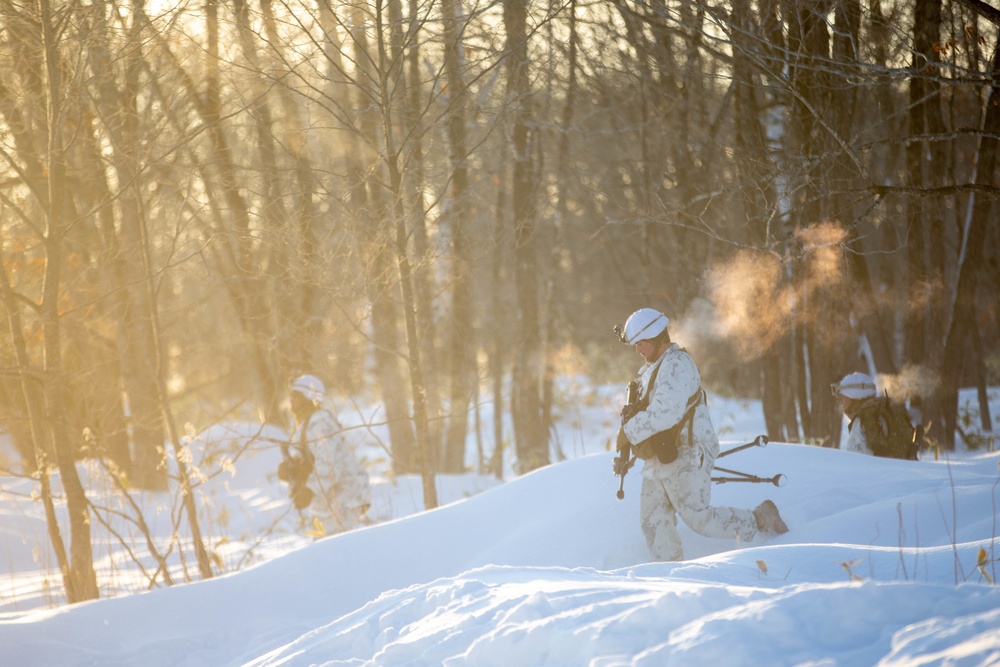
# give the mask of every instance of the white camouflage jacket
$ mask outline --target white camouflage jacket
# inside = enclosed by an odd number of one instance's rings
[[[350,529],[364,521],[364,515],[371,502],[369,477],[360,462],[353,447],[342,432],[342,427],[336,418],[326,409],[317,409],[306,422],[305,441],[315,458],[315,470],[308,483],[317,494],[310,509],[323,514],[329,514],[336,525],[327,526],[329,531]],[[302,441],[302,424],[296,428],[290,443],[293,448],[299,448]]]
[[[645,364],[639,371],[641,385],[640,396],[645,396],[649,392],[650,399],[647,409],[638,413],[624,425],[625,434],[633,445],[674,426],[685,416],[689,400],[701,389],[700,374],[694,361],[686,351],[673,342],[657,361]],[[705,446],[713,459],[718,453],[718,439],[711,421],[707,405],[702,400],[695,410],[693,424],[693,443]],[[688,445],[689,428],[682,430],[680,446]],[[650,377],[657,366],[659,366],[654,387],[648,387]]]
[[[855,418],[849,422],[847,436],[842,445],[843,450],[869,455],[873,455],[873,451],[869,447],[866,434],[862,426],[860,418]]]

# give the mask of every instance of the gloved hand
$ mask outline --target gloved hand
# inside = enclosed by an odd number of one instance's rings
[[[289,493],[294,506],[298,510],[303,510],[309,506],[314,498],[315,494],[308,486],[300,482],[295,482],[290,487]]]
[[[619,431],[616,440],[616,451],[621,451],[627,447],[631,447],[631,443],[625,433],[623,426]]]
[[[613,459],[613,471],[615,476],[619,476],[625,474],[628,469],[628,461],[621,454]]]

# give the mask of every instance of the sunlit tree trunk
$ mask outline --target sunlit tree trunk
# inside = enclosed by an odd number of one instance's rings
[[[351,33],[358,69],[356,76],[360,84],[352,92],[360,115],[356,126],[364,140],[364,148],[357,142],[352,144],[347,160],[351,165],[351,176],[355,181],[353,192],[359,206],[357,214],[365,264],[365,281],[370,307],[375,366],[386,414],[392,447],[393,469],[398,474],[417,473],[421,472],[421,456],[405,389],[408,385],[402,366],[405,342],[399,328],[400,275],[395,256],[397,242],[391,189],[385,187],[389,179],[388,170],[382,155],[386,140],[383,135],[379,86],[383,80],[378,68],[378,52],[370,49],[367,31],[367,15],[358,8],[353,8],[350,15]]]
[[[511,188],[514,237],[514,270],[518,307],[519,341],[514,362],[512,389],[512,410],[519,471],[527,472],[550,463],[548,436],[543,424],[541,395],[544,365],[542,354],[541,327],[539,307],[536,235],[536,199],[537,174],[535,164],[534,114],[528,61],[526,19],[527,3],[523,0],[504,0],[503,7],[507,43],[508,97],[511,108],[511,136],[513,163]]]
[[[234,160],[230,137],[226,133],[223,120],[220,71],[220,27],[218,0],[205,0],[205,33],[206,39],[204,92],[192,95],[212,143],[212,165],[217,178],[217,186],[224,202],[224,221],[228,233],[218,241],[227,245],[223,254],[233,261],[229,271],[223,270],[224,279],[231,282],[230,291],[236,312],[245,332],[259,379],[257,395],[261,403],[260,409],[267,419],[278,419],[279,402],[284,398],[284,387],[279,387],[279,372],[267,350],[274,336],[270,314],[261,282],[255,269],[254,244],[250,228],[250,211],[246,200],[240,190],[238,171]]]
[[[470,225],[466,137],[466,94],[461,72],[463,23],[454,0],[443,0],[445,52],[444,65],[449,94],[447,116],[447,132],[451,170],[450,188],[444,225],[450,230],[451,240],[450,274],[451,304],[447,343],[449,368],[449,411],[443,463],[443,471],[454,473],[463,471],[465,466],[466,440],[468,429],[468,409],[472,391],[472,383],[476,380],[474,351],[476,344],[470,270],[469,229]]]
[[[499,479],[503,479],[505,465],[504,406],[506,368],[512,353],[510,341],[512,337],[506,323],[512,320],[502,290],[509,245],[508,240],[512,235],[508,219],[507,177],[502,176],[497,178],[495,217],[493,233],[493,253],[490,263],[490,278],[492,286],[489,313],[493,325],[490,329],[488,362],[493,402],[493,435],[494,447],[488,466],[489,473]],[[505,144],[500,147],[499,165],[509,165],[508,150]],[[502,166],[499,173],[504,174],[507,167]]]
[[[408,138],[407,160],[403,175],[412,229],[411,235],[414,259],[413,272],[414,292],[417,308],[417,326],[424,369],[424,380],[427,398],[428,423],[427,442],[432,451],[439,451],[443,445],[444,420],[442,413],[442,385],[445,378],[447,353],[441,350],[442,323],[435,307],[435,296],[439,290],[437,252],[432,248],[425,192],[428,187],[426,162],[435,152],[426,148],[421,124],[425,114],[424,77],[425,73],[424,26],[422,11],[434,11],[417,0],[408,0],[407,28],[402,46],[407,86],[402,117]]]
[[[276,86],[276,95],[283,111],[280,132],[281,142],[292,165],[292,179],[289,187],[287,212],[294,226],[284,234],[299,250],[288,267],[278,266],[278,271],[271,272],[286,278],[276,281],[275,309],[279,314],[278,332],[288,331],[282,346],[289,367],[322,369],[326,356],[326,341],[321,340],[324,284],[321,277],[328,274],[320,237],[321,219],[314,197],[317,189],[312,156],[303,119],[306,113],[287,86]],[[279,61],[279,68],[270,79],[278,81],[290,75],[290,68],[286,63],[293,55],[280,53],[282,39],[271,0],[260,0],[267,42]],[[287,253],[275,249],[276,259],[290,262]],[[284,298],[288,290],[281,289],[283,282],[296,297],[292,299]]]
[[[18,368],[18,373],[34,454],[34,470],[38,477],[40,489],[39,497],[44,509],[48,537],[61,575],[68,600],[73,601],[79,587],[63,540],[62,531],[58,521],[50,477],[52,465],[50,459],[51,443],[44,416],[45,412],[40,383],[36,374],[31,374],[31,365],[24,336],[24,330],[16,299],[11,287],[4,262],[3,245],[0,241],[0,299],[7,317],[11,342]]]
[[[139,487],[164,490],[167,483],[163,462],[165,436],[157,389],[157,357],[154,340],[152,306],[147,294],[141,259],[144,255],[141,229],[143,215],[139,179],[137,97],[142,60],[139,52],[139,25],[133,22],[133,45],[125,55],[124,85],[120,85],[115,79],[107,43],[107,27],[103,21],[111,9],[103,7],[97,12],[98,22],[91,43],[98,92],[97,99],[99,116],[111,142],[111,160],[121,189],[115,194],[121,219],[117,229],[106,235],[110,251],[111,269],[119,281],[112,297],[117,303],[118,343],[132,431],[134,467],[133,480]]]
[[[45,173],[44,229],[45,269],[42,298],[39,308],[43,338],[44,394],[46,419],[66,501],[70,530],[69,572],[63,572],[69,602],[75,602],[97,598],[98,592],[91,542],[89,505],[75,465],[75,454],[66,425],[65,415],[67,406],[65,381],[62,368],[61,329],[59,306],[63,265],[63,237],[69,224],[66,201],[70,194],[70,185],[66,175],[66,149],[64,143],[64,91],[55,18],[48,0],[38,0],[42,56],[44,64],[45,103],[47,143],[44,153]]]
[[[568,310],[563,304],[574,299],[563,292],[572,281],[573,265],[566,265],[574,260],[567,248],[568,227],[572,224],[569,202],[575,195],[572,191],[575,180],[570,160],[571,136],[575,106],[578,102],[578,53],[580,38],[577,29],[577,0],[571,0],[568,7],[568,40],[566,61],[567,81],[557,130],[558,134],[554,173],[554,181],[557,192],[554,219],[550,230],[552,241],[548,250],[548,266],[544,276],[545,282],[545,369],[543,381],[542,428],[549,433],[554,427],[554,409],[557,375],[560,371],[555,365],[555,346],[569,342],[559,326],[568,321]],[[549,42],[553,46],[564,38],[550,31]],[[551,91],[553,102],[558,101],[558,95]],[[549,6],[557,12],[556,2]]]
[[[303,314],[296,306],[300,292],[291,278],[292,273],[289,254],[292,246],[288,207],[284,196],[287,182],[282,169],[278,165],[278,144],[275,138],[274,120],[271,108],[272,92],[283,88],[273,86],[269,68],[264,65],[268,57],[259,53],[257,41],[259,37],[247,0],[233,0],[233,9],[236,21],[235,27],[242,56],[247,65],[246,80],[250,81],[250,116],[253,121],[253,132],[247,135],[254,138],[258,160],[255,164],[260,173],[256,181],[260,183],[259,207],[262,226],[261,235],[264,242],[261,252],[266,274],[265,293],[258,295],[261,305],[266,303],[276,320],[275,327],[274,351],[284,368],[322,372],[309,364],[297,338],[291,332],[297,332],[297,323],[302,321]],[[276,40],[269,25],[274,20],[265,13],[264,22],[271,48],[279,49],[282,43]],[[261,0],[261,6],[267,6],[266,0]]]
[[[327,268],[332,280],[345,286],[330,292],[336,314],[329,319],[334,335],[329,344],[335,359],[331,370],[332,380],[341,388],[352,393],[368,383],[368,377],[361,377],[358,371],[367,367],[362,354],[350,344],[350,331],[359,329],[373,287],[366,278],[371,261],[367,247],[366,221],[371,204],[365,180],[359,123],[353,100],[360,99],[358,89],[349,83],[352,79],[345,66],[351,57],[347,52],[337,28],[343,21],[329,0],[316,0],[316,15],[321,34],[319,47],[324,60],[318,68],[322,81],[319,102],[325,113],[319,116],[333,127],[331,146],[319,159],[344,173],[335,184],[324,180],[322,185],[334,195],[343,196],[350,206],[350,213],[342,217],[344,249]],[[397,426],[397,419],[391,418],[389,428],[394,454],[405,453],[404,441],[413,444],[412,430],[406,435],[407,425]],[[376,369],[377,386],[382,388],[382,366],[380,362]],[[365,279],[361,289],[357,289],[358,275]],[[395,409],[396,405],[387,403],[388,408]]]
[[[385,33],[381,12],[376,10],[375,23],[379,69],[377,99],[381,113],[382,136],[391,205],[386,212],[393,230],[395,262],[398,270],[398,282],[402,299],[401,306],[404,322],[413,416],[413,420],[418,456],[418,465],[422,480],[424,509],[432,509],[438,506],[435,476],[427,440],[427,415],[426,388],[423,381],[423,370],[416,321],[416,303],[413,290],[413,278],[408,251],[408,232],[405,222],[404,194],[399,163],[401,147],[396,138],[392,91],[396,90],[401,80],[401,53],[386,48]],[[394,54],[400,57],[398,61],[392,58]]]

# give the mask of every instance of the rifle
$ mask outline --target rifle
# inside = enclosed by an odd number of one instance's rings
[[[627,445],[619,449],[619,454],[614,460],[614,474],[620,477],[620,485],[616,495],[619,500],[624,499],[624,492],[623,488],[625,476],[634,464],[637,458],[631,454],[631,446]],[[622,427],[638,411],[639,389],[639,380],[634,380],[629,383],[627,393],[627,400],[621,411],[622,421]]]

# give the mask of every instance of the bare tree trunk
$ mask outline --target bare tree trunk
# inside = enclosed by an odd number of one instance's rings
[[[820,353],[828,358],[813,368],[814,375],[824,372],[813,385],[813,401],[819,405],[816,435],[839,441],[843,422],[841,409],[836,400],[825,388],[848,372],[856,369],[856,358],[862,336],[867,335],[871,349],[877,351],[884,365],[878,366],[884,373],[895,370],[883,341],[881,321],[870,282],[865,254],[848,244],[857,233],[856,213],[853,193],[863,188],[865,175],[862,166],[848,147],[853,145],[858,91],[852,83],[859,74],[858,60],[861,36],[861,8],[858,0],[836,0],[835,19],[831,48],[834,68],[830,75],[830,120],[825,143],[826,151],[834,154],[823,199],[825,218],[834,222],[848,233],[843,252],[837,253],[836,275],[816,288],[827,298],[827,312],[821,323],[826,344]],[[853,326],[847,324],[840,333],[835,333],[832,327],[853,320],[858,323]]]
[[[399,147],[396,143],[390,93],[401,78],[396,68],[387,66],[389,59],[385,46],[381,12],[376,12],[376,26],[380,67],[379,98],[382,114],[382,134],[389,178],[389,187],[392,198],[391,220],[394,227],[395,255],[402,298],[402,306],[405,326],[410,383],[413,405],[413,416],[423,489],[424,507],[429,510],[439,506],[435,482],[435,469],[431,467],[427,437],[427,414],[426,397],[416,321],[416,304],[413,292],[412,272],[409,261],[402,180],[399,168]]]
[[[489,464],[489,472],[499,479],[503,479],[504,471],[504,451],[505,447],[503,422],[504,408],[504,383],[505,371],[510,350],[508,343],[508,335],[505,324],[509,319],[505,306],[501,288],[508,227],[506,220],[507,202],[506,178],[497,178],[500,185],[497,189],[496,200],[496,218],[494,226],[493,243],[494,250],[491,262],[491,281],[494,287],[491,292],[490,315],[492,319],[489,361],[489,372],[491,380],[491,391],[493,395],[493,431],[494,447]],[[498,162],[502,165],[507,165],[508,161],[505,154]]]
[[[345,71],[344,46],[338,34],[338,25],[344,21],[337,16],[329,0],[317,0],[318,21],[322,31],[322,51],[324,58],[322,100],[329,114],[325,120],[340,130],[335,134],[343,145],[339,153],[327,158],[330,162],[343,164],[345,172],[343,187],[354,211],[346,220],[347,236],[353,235],[356,241],[358,259],[347,257],[347,261],[337,263],[334,276],[347,284],[352,274],[361,273],[366,275],[357,301],[362,304],[365,299],[375,308],[377,286],[369,279],[377,258],[367,248],[372,243],[368,220],[372,206],[372,195],[368,192],[360,135],[368,120],[356,121],[351,113],[342,108],[344,99],[349,101],[348,108],[356,106],[364,113],[363,99],[357,87],[352,88],[346,82],[351,79]],[[386,358],[384,362],[377,344],[373,355],[376,361],[376,377],[385,404],[395,472],[404,470],[401,460],[415,459],[413,434],[405,413],[398,415],[394,412],[403,407],[390,391],[388,383],[402,381],[397,368],[390,367],[398,361]],[[332,345],[336,358],[332,373],[337,382],[346,388],[351,387],[356,391],[357,381],[347,360],[348,335],[335,336]],[[347,324],[337,322],[338,327],[361,329],[352,316],[346,315]]]
[[[566,265],[567,256],[572,261],[571,254],[567,252],[566,238],[571,216],[568,203],[575,195],[571,188],[574,182],[570,160],[571,136],[575,107],[578,103],[578,53],[580,38],[577,28],[577,0],[570,0],[568,8],[568,38],[566,67],[567,73],[566,91],[557,128],[558,136],[555,160],[555,181],[557,189],[554,219],[551,226],[551,241],[548,254],[548,270],[545,274],[545,365],[543,382],[542,429],[551,434],[554,424],[555,383],[558,370],[554,365],[555,359],[554,348],[557,342],[566,343],[565,332],[560,335],[559,324],[567,322],[569,313],[564,313],[562,304],[566,301],[563,284],[572,280],[571,276],[576,267]],[[553,47],[563,38],[550,29],[549,40]],[[554,2],[549,5],[553,12],[559,11]],[[555,99],[557,95],[553,92],[549,96]]]
[[[117,276],[118,341],[132,429],[134,460],[134,482],[141,488],[164,490],[168,484],[162,464],[165,438],[157,390],[157,357],[152,329],[152,306],[147,297],[140,259],[143,255],[141,232],[143,214],[138,177],[138,136],[137,101],[141,60],[137,50],[141,43],[139,22],[133,22],[133,47],[126,52],[125,85],[117,85],[111,69],[111,58],[106,45],[107,27],[103,21],[109,10],[103,7],[95,13],[99,17],[91,47],[94,57],[100,117],[112,143],[111,157],[120,187],[116,197],[121,214],[120,233],[107,236],[113,246],[112,267]]]
[[[278,295],[275,307],[283,319],[279,324],[278,331],[287,330],[293,333],[292,340],[284,340],[284,352],[290,367],[307,368],[320,368],[326,357],[325,341],[320,340],[323,285],[320,277],[326,274],[325,259],[322,254],[317,229],[320,218],[314,199],[316,184],[312,167],[313,162],[302,121],[303,110],[286,86],[277,86],[277,96],[283,111],[283,144],[291,160],[294,179],[290,207],[291,219],[295,226],[299,248],[297,262],[301,264],[300,270],[290,272],[297,279],[287,281],[292,292],[298,298],[287,300]],[[260,0],[267,42],[277,51],[282,42],[271,0]],[[281,71],[273,77],[276,81],[287,75],[287,71]],[[284,295],[284,290],[279,290],[279,295]]]
[[[784,240],[776,238],[769,224],[771,216],[779,216],[777,197],[773,187],[775,166],[767,151],[767,117],[762,110],[755,81],[754,65],[762,60],[756,51],[756,42],[749,38],[753,35],[753,22],[749,3],[745,0],[734,0],[733,5],[733,44],[737,56],[733,59],[734,87],[735,134],[737,151],[736,167],[738,171],[743,210],[747,219],[751,244],[764,249]],[[787,338],[783,336],[760,358],[762,404],[768,436],[773,440],[785,439],[797,430],[796,424],[787,425],[784,419],[785,413],[782,388],[791,381],[784,358],[778,351],[787,346]]]
[[[542,373],[544,366],[542,355],[541,326],[539,310],[536,234],[536,175],[534,161],[534,137],[531,128],[535,124],[530,84],[527,45],[526,17],[527,3],[523,0],[504,0],[503,4],[508,56],[508,93],[512,111],[513,180],[512,184],[515,270],[520,341],[514,364],[512,391],[512,410],[519,469],[522,474],[550,463],[547,433],[542,422]]]
[[[932,206],[921,198],[911,197],[906,201],[907,247],[909,281],[907,286],[909,303],[913,304],[906,314],[904,362],[921,363],[925,360],[939,358],[938,339],[934,322],[945,313],[935,312],[934,303],[940,298],[929,298],[931,290],[939,289],[943,275],[935,276],[931,255],[944,239],[935,236],[936,216]],[[909,82],[908,135],[915,137],[941,135],[944,129],[937,86],[927,69],[938,61],[937,47],[940,37],[942,14],[941,0],[917,0],[914,7],[912,74]],[[939,141],[913,140],[906,145],[906,178],[910,187],[919,189],[933,185],[944,172]],[[935,399],[925,402],[926,417],[935,422],[945,406]]]
[[[982,343],[982,337],[978,329],[973,329],[971,333],[974,342],[973,349],[973,361],[976,371],[975,375],[980,418],[980,427],[985,435],[993,436],[993,426],[988,389],[989,376],[984,361],[984,351]]]
[[[436,253],[432,250],[429,236],[427,208],[425,201],[426,175],[425,150],[420,124],[424,110],[423,80],[424,76],[423,25],[420,14],[423,4],[418,0],[408,0],[409,26],[405,39],[405,64],[407,84],[404,119],[409,137],[408,160],[403,175],[408,197],[412,227],[411,235],[415,260],[413,268],[414,290],[417,308],[417,324],[424,370],[424,381],[427,392],[428,429],[427,438],[428,447],[433,451],[442,450],[445,425],[442,413],[442,384],[446,370],[440,350],[439,318],[435,308],[434,295],[438,290]]]
[[[12,346],[17,363],[21,389],[24,400],[34,454],[35,471],[38,476],[40,485],[40,499],[43,505],[48,536],[61,574],[68,601],[75,602],[78,586],[72,565],[67,554],[56,512],[50,478],[49,452],[52,448],[44,419],[45,410],[42,399],[40,384],[30,373],[30,362],[22,323],[3,260],[3,247],[0,243],[0,296],[7,315]]]
[[[301,338],[290,333],[298,333],[298,324],[305,318],[297,306],[300,302],[298,296],[303,292],[291,277],[299,272],[292,272],[289,254],[292,247],[289,214],[283,194],[286,186],[284,171],[278,167],[278,148],[274,133],[274,120],[270,104],[273,87],[262,61],[267,59],[259,54],[255,40],[258,36],[246,0],[233,0],[235,27],[242,55],[247,65],[251,91],[251,117],[254,122],[253,133],[259,158],[260,212],[263,228],[260,232],[266,244],[262,251],[266,254],[266,282],[262,282],[263,292],[258,297],[276,317],[274,351],[281,369],[309,369],[313,372],[321,372],[310,364],[301,346]],[[264,22],[271,48],[279,50],[281,42],[277,40],[270,25],[273,20],[265,11]],[[266,0],[262,0],[260,5],[267,6]],[[304,270],[300,274],[311,275]]]
[[[805,260],[794,277],[802,297],[798,305],[804,344],[802,362],[807,364],[799,378],[807,384],[801,389],[799,405],[805,437],[816,439],[824,438],[837,428],[833,421],[840,418],[827,387],[843,362],[843,348],[835,332],[848,311],[845,294],[830,281],[841,278],[839,273],[830,273],[824,262],[832,258],[821,244],[831,239],[814,237],[811,230],[827,223],[832,208],[816,174],[811,172],[819,162],[819,157],[836,146],[823,113],[833,102],[831,81],[833,74],[825,64],[829,57],[830,45],[825,19],[813,3],[796,4],[793,24],[790,30],[789,50],[798,55],[792,66],[792,83],[794,91],[793,116],[800,157],[802,202],[795,210],[797,227],[808,234],[800,238]]]
[[[61,357],[61,327],[59,309],[63,263],[62,250],[63,236],[70,221],[66,219],[66,200],[69,196],[69,183],[66,177],[66,153],[64,144],[62,64],[60,60],[53,12],[47,0],[38,0],[42,54],[44,65],[47,143],[45,152],[46,174],[45,229],[43,242],[45,249],[45,271],[42,300],[39,309],[44,340],[44,391],[47,420],[66,501],[70,525],[70,549],[69,572],[64,574],[69,602],[76,602],[99,597],[93,562],[90,527],[89,505],[75,465],[75,454],[65,425],[66,399]]]
[[[74,193],[80,200],[74,209],[83,211],[82,219],[92,218],[94,224],[78,226],[88,232],[76,241],[78,247],[93,249],[93,264],[101,269],[90,272],[91,289],[102,296],[97,301],[98,319],[110,322],[111,326],[102,331],[88,325],[76,326],[69,349],[75,348],[80,367],[74,368],[66,364],[70,377],[81,378],[86,390],[74,389],[74,395],[83,403],[80,422],[90,429],[89,443],[99,456],[108,458],[132,481],[143,476],[134,470],[130,437],[128,401],[125,390],[124,328],[120,325],[124,322],[129,285],[125,279],[121,258],[121,245],[117,228],[116,197],[112,190],[106,156],[102,155],[104,135],[103,123],[93,123],[94,132],[79,133],[75,175],[81,185]],[[101,38],[103,28],[96,24],[90,47],[94,73],[92,80],[98,88],[96,118],[103,119],[100,98],[101,75],[95,73],[107,64],[100,56],[106,45]],[[159,451],[162,457],[163,440],[161,436]],[[161,486],[166,487],[165,473]]]
[[[446,216],[451,233],[452,252],[451,261],[451,291],[452,297],[448,348],[450,390],[449,397],[450,406],[443,464],[443,471],[455,473],[462,472],[465,467],[466,439],[468,431],[468,407],[476,374],[474,354],[476,343],[470,272],[469,205],[466,138],[465,85],[461,75],[463,30],[454,0],[443,0],[444,36],[446,48],[444,65],[450,94],[447,116],[447,131],[451,167],[450,192]]]
[[[945,448],[953,450],[957,415],[958,391],[963,380],[962,371],[967,357],[968,339],[977,329],[977,302],[976,295],[988,225],[992,223],[993,200],[973,195],[969,199],[970,208],[958,270],[958,282],[955,301],[946,340],[942,360],[939,402],[943,413],[944,429],[941,439]],[[979,147],[976,156],[976,184],[987,188],[994,185],[1000,129],[1000,46],[994,51],[988,96],[983,116]],[[995,299],[995,293],[988,297]]]
[[[368,298],[370,302],[375,365],[386,413],[392,448],[393,468],[397,474],[420,473],[422,464],[419,443],[415,438],[413,423],[404,388],[407,384],[401,365],[402,350],[399,319],[400,272],[396,257],[396,234],[392,196],[384,191],[387,167],[379,153],[370,150],[363,156],[360,148],[354,143],[350,157],[357,201],[362,206],[359,213],[361,232],[365,247]],[[369,46],[366,31],[366,14],[354,7],[351,18],[352,36],[362,74],[359,78],[366,83],[355,90],[356,104],[360,114],[358,127],[368,146],[374,147],[387,145],[378,123],[385,121],[378,116],[381,92],[373,87],[380,84],[382,76],[372,64],[380,62]]]
[[[913,81],[922,83],[909,90],[912,113],[922,116],[922,124],[910,128],[911,136],[919,134],[932,138],[927,141],[915,141],[907,143],[908,173],[920,179],[909,184],[924,188],[940,187],[945,184],[951,171],[948,167],[952,141],[946,139],[948,128],[947,110],[943,108],[941,90],[933,64],[940,60],[939,45],[945,16],[942,1],[926,3],[916,2],[915,21],[924,25],[914,28]],[[935,197],[927,201],[923,197],[909,200],[906,215],[907,223],[917,223],[923,234],[923,265],[918,289],[923,289],[929,298],[924,299],[926,306],[922,328],[926,341],[924,359],[940,358],[947,330],[950,300],[948,285],[955,286],[957,271],[949,276],[956,256],[947,252],[948,238],[962,222],[948,211],[960,208],[959,204],[948,197]],[[911,206],[916,209],[916,218],[912,217]],[[919,54],[926,54],[929,59],[923,60]]]

